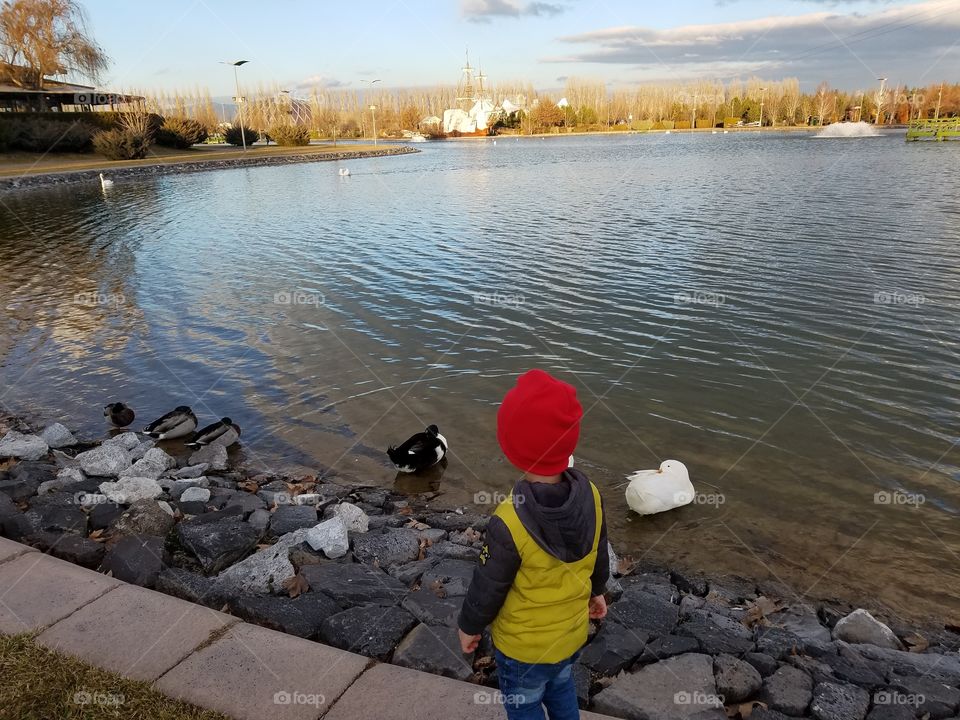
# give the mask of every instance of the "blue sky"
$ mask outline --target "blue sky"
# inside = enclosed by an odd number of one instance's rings
[[[113,60],[103,84],[116,89],[185,89],[199,85],[219,96],[232,94],[232,72],[218,60],[240,58],[252,61],[241,70],[242,81],[306,91],[310,86],[362,87],[364,79],[380,78],[386,88],[456,83],[466,47],[475,65],[479,61],[492,81],[530,81],[539,89],[560,88],[568,76],[599,79],[616,86],[704,78],[727,80],[757,75],[765,79],[799,77],[806,90],[823,80],[843,89],[871,88],[881,74],[894,83],[924,84],[960,80],[960,0],[889,2],[882,0],[685,0],[673,2],[602,0],[369,0],[359,3],[283,0],[268,3],[239,0],[170,0],[160,3],[119,0],[85,0],[94,35]]]

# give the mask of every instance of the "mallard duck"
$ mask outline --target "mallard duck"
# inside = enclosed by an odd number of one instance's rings
[[[658,470],[640,470],[626,477],[629,482],[626,491],[626,500],[629,507],[638,514],[647,515],[663,512],[691,503],[695,496],[695,490],[689,478],[688,470],[683,463],[675,460],[665,460]]]
[[[448,444],[436,425],[429,425],[425,431],[414,435],[397,447],[391,445],[386,452],[390,459],[400,472],[410,473],[419,471],[433,466],[440,462],[447,452]]]
[[[191,447],[198,448],[208,445],[220,445],[227,447],[237,442],[241,433],[241,428],[228,417],[224,417],[219,421],[207,426],[196,432],[191,440],[185,444]]]
[[[198,426],[197,418],[189,406],[178,406],[173,410],[149,424],[142,432],[158,440],[165,440],[174,439],[186,436],[194,432]]]
[[[130,407],[123,403],[119,402],[107,404],[104,408],[104,414],[114,426],[120,428],[129,426],[135,420],[135,413]]]

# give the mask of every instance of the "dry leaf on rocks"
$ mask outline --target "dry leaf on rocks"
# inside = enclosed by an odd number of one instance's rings
[[[626,576],[631,574],[637,565],[637,561],[630,555],[624,555],[619,558],[617,564],[617,573],[621,576]]]
[[[285,485],[293,496],[296,496],[312,492],[315,487],[315,483],[311,482],[291,483],[287,482]]]
[[[742,621],[748,628],[764,622],[767,615],[774,613],[782,609],[784,606],[766,596],[761,596],[754,601],[747,601],[747,611]]]
[[[418,521],[412,518],[405,526],[405,527],[420,531],[425,530],[430,528],[430,526],[424,523]]]
[[[259,485],[255,481],[251,480],[245,480],[237,483],[237,488],[240,490],[256,494],[259,490]]]
[[[404,515],[411,515],[413,512],[413,508],[409,506],[401,507],[397,512],[397,514]]]
[[[917,633],[910,633],[903,638],[904,643],[906,644],[910,652],[921,653],[929,647],[929,641],[925,638]]]
[[[747,702],[730,705],[725,707],[726,714],[728,718],[743,720],[748,720],[751,716],[754,710],[761,708],[767,709],[767,705],[759,701],[749,701]]]
[[[290,598],[295,598],[303,593],[308,591],[310,587],[308,582],[305,577],[298,573],[284,581],[282,585],[283,589],[287,592]]]
[[[482,539],[482,534],[471,527],[469,527],[464,531],[462,535],[463,539],[471,543],[477,542]]]
[[[447,597],[447,592],[441,580],[437,579],[429,585],[429,588],[438,598],[443,599]]]
[[[419,547],[418,560],[423,560],[425,557],[425,550],[430,544],[428,540],[422,537],[419,542]]]

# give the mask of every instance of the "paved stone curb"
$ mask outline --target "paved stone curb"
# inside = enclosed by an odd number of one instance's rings
[[[128,167],[108,167],[89,170],[79,170],[0,178],[0,193],[32,188],[58,186],[72,183],[99,182],[100,173],[106,171],[112,180],[123,179],[245,167],[253,167],[315,162],[361,159],[419,153],[417,149],[401,145],[372,150],[276,155],[224,159],[206,158],[182,162]]]
[[[165,694],[240,720],[320,720],[408,720],[415,717],[425,720],[502,720],[506,717],[496,690],[396,666],[376,663],[369,658],[246,623],[228,615],[151,590],[127,584],[43,554],[27,546],[0,537],[0,633],[11,634],[39,630],[38,644],[78,657],[88,663],[137,680],[154,681],[154,687]],[[585,720],[604,720],[605,716],[581,711]]]

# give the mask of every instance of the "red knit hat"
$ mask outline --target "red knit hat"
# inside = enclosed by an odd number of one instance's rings
[[[497,419],[497,435],[500,446],[510,462],[521,470],[538,475],[548,476],[560,473],[569,466],[569,459],[577,445],[583,412],[574,387],[556,379],[542,370],[533,369],[520,376],[515,387],[507,393],[499,409]]]

